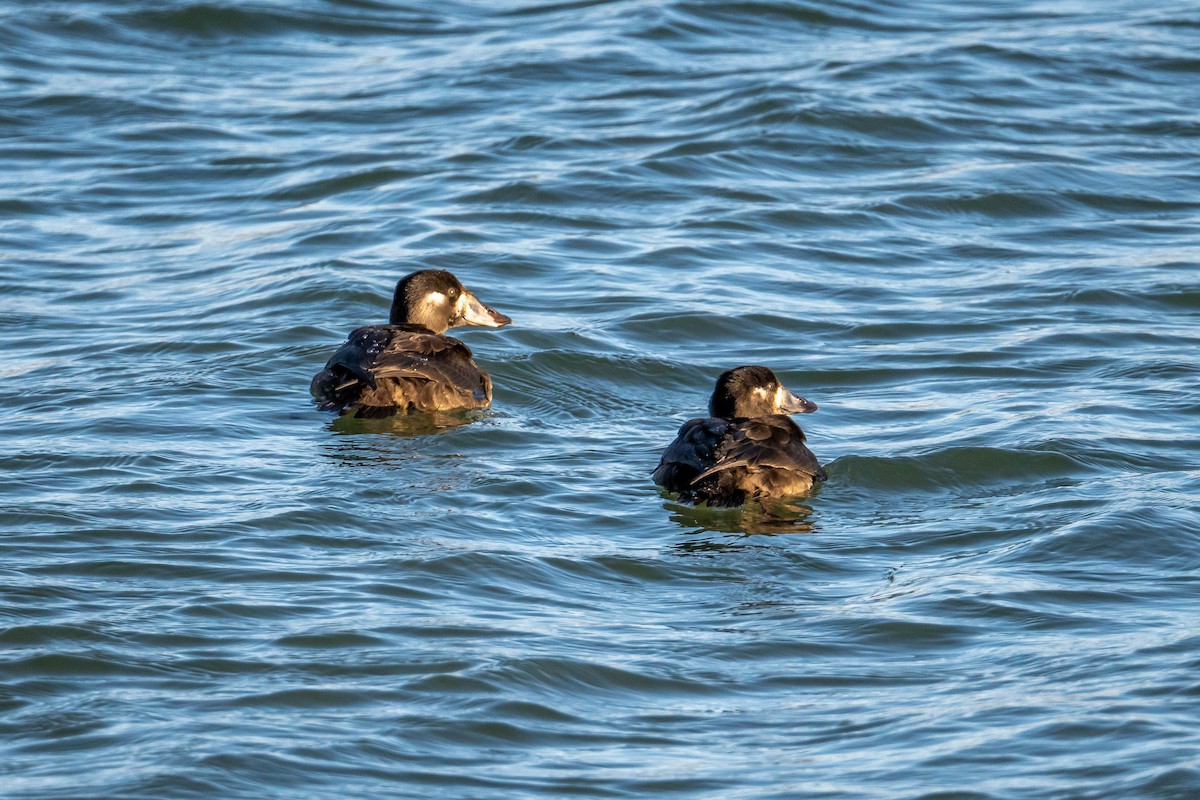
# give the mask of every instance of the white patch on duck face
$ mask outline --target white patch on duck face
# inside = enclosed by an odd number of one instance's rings
[[[443,292],[432,291],[423,296],[421,304],[422,315],[438,319],[443,318],[447,313],[447,297]]]
[[[753,389],[752,393],[757,397],[765,399],[770,391],[766,388],[760,386]]]
[[[783,385],[779,385],[776,390],[773,403],[776,410],[782,410],[785,399],[785,389]]]

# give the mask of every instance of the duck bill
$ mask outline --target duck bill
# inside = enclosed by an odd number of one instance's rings
[[[778,391],[777,404],[781,413],[789,414],[806,413],[812,413],[818,410],[818,405],[796,395],[785,388],[780,387]]]
[[[462,324],[490,327],[500,327],[511,323],[512,321],[509,317],[500,313],[483,303],[469,291],[464,291],[459,300],[458,315]]]

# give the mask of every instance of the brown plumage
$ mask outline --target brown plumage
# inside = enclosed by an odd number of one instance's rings
[[[804,494],[828,477],[806,445],[804,432],[786,414],[814,412],[818,406],[795,395],[782,386],[772,372],[764,367],[746,366],[727,371],[720,376],[710,402],[711,417],[690,420],[680,428],[676,439],[665,451],[653,476],[656,483],[680,495],[681,500],[718,506],[737,506],[755,498],[778,498]]]
[[[319,408],[366,418],[379,418],[410,411],[427,412],[490,407],[492,396],[491,378],[474,363],[471,350],[459,340],[443,334],[448,327],[464,324],[499,327],[512,321],[482,303],[448,271],[426,270],[407,276],[397,284],[389,324],[356,328],[312,381],[310,390]]]

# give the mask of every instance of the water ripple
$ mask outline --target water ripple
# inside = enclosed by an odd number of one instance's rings
[[[0,211],[0,363],[3,565],[0,569],[0,729],[6,797],[648,796],[865,798],[1192,797],[1200,786],[1194,761],[1200,640],[1194,635],[1197,523],[1197,199],[1195,9],[1186,2],[919,4],[890,0],[631,3],[623,0],[402,3],[385,0],[83,3],[1,8]],[[458,329],[495,381],[495,407],[483,413],[383,420],[333,420],[311,408],[306,382],[352,327],[384,320],[396,278],[423,267],[450,269],[516,323],[499,331]],[[656,491],[648,475],[682,421],[703,413],[716,375],[736,363],[765,363],[822,409],[801,421],[831,479],[810,497],[768,508],[694,509]]]

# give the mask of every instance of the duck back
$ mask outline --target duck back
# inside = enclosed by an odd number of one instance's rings
[[[363,418],[379,418],[410,411],[426,412],[486,408],[491,404],[492,384],[488,375],[474,363],[471,350],[459,340],[412,325],[380,325],[357,328],[313,379],[310,388],[319,408]]]
[[[809,492],[814,484],[826,480],[827,475],[806,445],[803,430],[785,414],[758,417],[726,419],[718,418],[695,419],[683,424],[674,442],[664,452],[653,479],[668,490],[679,493],[681,500],[718,506],[738,506],[753,498],[792,496]]]

